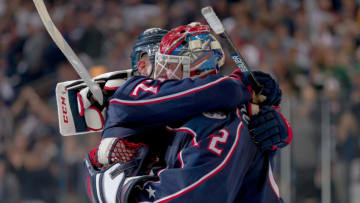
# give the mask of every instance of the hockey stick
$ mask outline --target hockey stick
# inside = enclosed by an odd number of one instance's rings
[[[101,105],[103,104],[103,95],[101,90],[99,86],[92,80],[90,75],[86,69],[83,64],[65,40],[59,31],[54,24],[50,17],[43,0],[33,0],[33,1],[41,19],[46,29],[53,40],[71,64],[78,74],[84,81],[89,88],[95,100]]]
[[[223,25],[218,17],[213,10],[212,7],[209,6],[207,7],[202,8],[201,12],[202,14],[213,31],[222,38],[223,38],[230,50],[229,50],[232,58],[235,63],[240,70],[244,75],[245,77],[249,79],[252,87],[255,93],[257,94],[261,93],[261,92],[263,88],[256,80],[254,76],[250,71],[247,64],[242,56],[233,43],[229,36],[225,31]]]

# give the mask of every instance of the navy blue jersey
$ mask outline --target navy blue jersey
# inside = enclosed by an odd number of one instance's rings
[[[231,110],[242,104],[249,102],[251,95],[249,91],[239,79],[228,76],[224,77],[217,75],[210,75],[203,79],[166,80],[166,81],[152,79],[142,76],[135,76],[131,78],[118,89],[110,100],[107,112],[107,117],[103,133],[103,137],[125,137],[148,131],[158,127],[162,127],[175,122],[185,120],[198,115],[203,112],[217,110]]]
[[[215,202],[213,203],[222,202],[231,203],[235,202],[272,203],[276,203],[281,202],[278,189],[271,172],[270,161],[270,157],[266,154],[261,153],[251,140],[249,135],[246,121],[243,119],[239,110],[228,113],[204,113],[188,121],[182,126],[178,128],[174,128],[168,127],[169,130],[175,133],[174,139],[168,149],[166,155],[167,168],[157,171],[160,180],[145,183],[143,189],[136,195],[139,202]]]
[[[160,136],[156,136],[156,129],[160,129],[165,126],[174,135],[166,154],[166,168],[158,171],[159,181],[146,183],[143,190],[137,194],[138,201],[163,202],[181,202],[193,200],[197,202],[245,202],[255,194],[250,191],[258,191],[261,196],[255,202],[280,202],[275,184],[272,178],[262,179],[269,173],[269,156],[262,155],[250,138],[246,123],[239,110],[234,111],[237,107],[250,101],[250,93],[240,80],[232,77],[224,77],[216,75],[211,75],[203,79],[168,80],[164,81],[151,79],[141,76],[136,76],[131,78],[119,88],[110,101],[103,137],[123,137],[143,135],[156,139],[158,143],[163,141]],[[248,190],[244,182],[256,182],[254,189]],[[260,173],[251,172],[251,169],[255,169]],[[182,121],[182,125],[176,125],[178,121]],[[205,112],[214,112],[218,113],[202,113]],[[166,146],[170,143],[166,141]]]
[[[268,151],[264,153],[258,151],[256,154],[254,159],[251,164],[250,169],[246,174],[241,187],[240,191],[237,195],[237,199],[233,202],[243,202],[264,203],[283,202],[280,198],[280,192],[272,171],[272,167],[273,159],[275,152]]]

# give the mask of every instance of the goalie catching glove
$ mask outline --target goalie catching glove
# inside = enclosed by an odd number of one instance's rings
[[[56,94],[58,113],[60,132],[63,136],[82,134],[102,130],[104,126],[106,108],[108,104],[108,100],[121,85],[125,82],[127,78],[131,76],[133,71],[131,70],[127,70],[111,72],[99,75],[93,79],[103,90],[104,100],[103,105],[98,104],[93,98],[89,89],[82,80],[75,80],[58,83],[56,89]]]

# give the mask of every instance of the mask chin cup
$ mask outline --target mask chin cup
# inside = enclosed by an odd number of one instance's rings
[[[179,56],[162,54],[158,52],[157,52],[155,56],[155,67],[154,78],[158,78],[160,73],[166,69],[167,69],[166,65],[169,64],[178,64],[175,69],[180,68],[182,64],[182,68],[183,70],[182,73],[183,77],[181,78],[174,78],[177,79],[190,78],[190,57],[188,56]],[[157,67],[161,67],[159,71],[158,70],[159,68]]]

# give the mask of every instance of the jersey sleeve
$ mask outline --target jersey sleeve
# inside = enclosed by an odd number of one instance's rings
[[[180,147],[181,150],[172,159],[168,160],[168,167],[158,172],[159,181],[150,181],[146,183],[141,191],[137,195],[139,202],[185,202],[192,200],[198,202],[234,202],[238,191],[240,190],[243,180],[257,149],[251,142],[245,126],[242,122],[235,122],[230,125],[201,140],[196,139],[197,135],[192,133],[199,132],[195,129],[183,128],[177,130],[185,134],[182,135],[177,132],[177,138],[190,137],[191,141],[187,142],[177,141],[181,145],[188,142],[187,146]],[[177,148],[175,143],[174,148]]]
[[[273,158],[275,154],[274,152],[270,152],[262,153],[258,152],[255,157],[253,162],[251,165],[251,169],[246,175],[243,181],[243,184],[238,194],[236,202],[255,202],[278,203],[283,203],[282,197],[281,199],[278,185],[274,176],[272,167],[273,165]]]
[[[174,122],[187,119],[197,115],[203,112],[215,110],[231,110],[242,104],[247,103],[250,99],[251,95],[249,91],[238,78],[225,76],[211,75],[203,79],[166,80],[166,81],[155,80],[140,76],[133,77],[119,88],[110,101],[103,135],[106,137],[107,131],[111,131],[112,133],[116,133],[118,127],[122,127],[147,126],[164,126]]]

